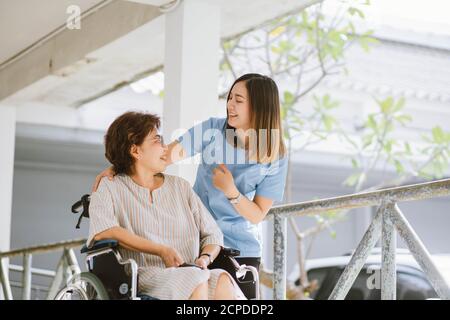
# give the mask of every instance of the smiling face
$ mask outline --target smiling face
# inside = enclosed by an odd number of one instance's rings
[[[138,166],[143,167],[153,172],[158,173],[162,172],[166,169],[167,163],[167,152],[168,150],[162,139],[162,137],[155,128],[149,133],[143,141],[141,145],[133,145],[130,152],[132,156],[135,160],[134,166]]]
[[[245,81],[240,81],[235,84],[231,90],[228,97],[227,106],[227,113],[228,115],[227,120],[229,125],[234,128],[239,129],[246,130],[252,127],[251,124],[251,107],[248,92]]]
[[[227,101],[227,129],[237,129],[233,132],[239,137],[238,141],[234,140],[233,142],[236,147],[240,141],[245,143],[245,148],[252,152],[251,155],[258,159],[258,162],[265,163],[271,162],[286,154],[286,149],[283,140],[283,135],[278,88],[274,80],[269,77],[259,74],[253,73],[249,73],[241,76],[234,82],[229,93]],[[250,143],[252,138],[255,143]]]

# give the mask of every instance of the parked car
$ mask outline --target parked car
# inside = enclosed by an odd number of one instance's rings
[[[397,300],[416,300],[435,299],[439,297],[418,264],[408,250],[402,249],[397,249],[396,261],[397,273]],[[328,299],[338,280],[344,269],[351,259],[351,253],[341,256],[307,260],[306,267],[309,281],[317,280],[317,289],[311,293],[310,298],[320,300],[324,300]],[[348,300],[381,300],[381,248],[375,248],[371,253],[349,292],[345,299]],[[445,278],[448,284],[450,284],[450,255],[446,254],[444,255],[432,255],[432,259]],[[297,264],[289,275],[289,279],[299,285],[299,269]]]

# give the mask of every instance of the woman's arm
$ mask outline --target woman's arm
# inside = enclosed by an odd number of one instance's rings
[[[167,159],[168,165],[169,165],[182,160],[186,158],[187,157],[187,153],[186,151],[180,143],[176,140],[173,141],[173,142],[168,145],[168,155]]]
[[[143,252],[149,254],[160,256],[167,267],[177,267],[184,262],[178,252],[174,249],[154,242],[138,236],[131,233],[127,230],[121,227],[113,227],[95,235],[94,240],[113,239],[118,241],[120,246],[124,247],[124,248],[138,252]]]
[[[254,224],[257,224],[264,220],[268,212],[272,206],[274,201],[271,199],[259,196],[255,196],[253,201],[249,200],[246,196],[242,195],[238,203],[232,205],[239,214]],[[236,187],[236,191],[225,196],[228,198],[235,198],[240,193]]]
[[[260,196],[255,196],[253,202],[243,195],[242,196],[238,203],[234,204],[233,205],[237,212],[252,223],[256,224],[262,221],[272,206],[274,201],[268,198]],[[213,183],[215,187],[222,191],[227,198],[236,198],[240,193],[235,184],[232,174],[224,164],[221,164],[213,170]]]
[[[195,261],[195,263],[204,269],[218,256],[223,245],[223,234],[211,214],[206,208],[198,196],[193,190],[187,181],[183,183],[182,192],[188,195],[188,205],[194,217],[199,233],[200,242],[199,255]]]
[[[208,244],[202,249],[199,256],[195,261],[196,264],[204,269],[206,269],[211,262],[216,259],[216,258],[220,252],[221,248],[219,245],[212,244]]]

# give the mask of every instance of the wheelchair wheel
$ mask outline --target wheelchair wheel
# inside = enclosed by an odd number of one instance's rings
[[[104,286],[101,282],[98,277],[91,273],[87,272],[84,272],[78,275],[75,275],[71,282],[56,295],[55,300],[109,300],[108,294]]]

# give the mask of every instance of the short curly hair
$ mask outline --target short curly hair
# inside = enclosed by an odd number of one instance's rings
[[[109,127],[105,136],[105,156],[113,166],[113,169],[116,174],[131,174],[135,159],[131,156],[130,152],[132,145],[141,145],[149,133],[155,129],[160,129],[160,119],[157,115],[141,112],[126,112],[114,120],[114,121]]]

